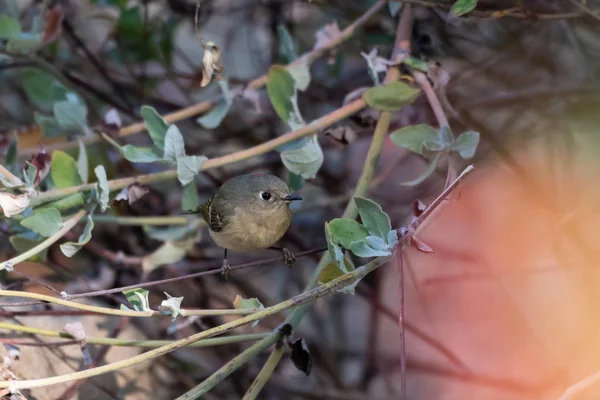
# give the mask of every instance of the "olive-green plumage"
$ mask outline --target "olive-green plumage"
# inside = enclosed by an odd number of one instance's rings
[[[289,227],[292,219],[292,214],[289,208],[290,201],[302,199],[292,194],[284,181],[272,175],[255,175],[249,174],[232,178],[221,186],[215,195],[200,207],[200,211],[209,227],[209,234],[219,246],[233,251],[248,252],[269,248],[281,239]]]

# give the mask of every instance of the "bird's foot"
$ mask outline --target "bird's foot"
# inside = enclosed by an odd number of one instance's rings
[[[221,273],[224,278],[227,279],[231,276],[231,268],[228,262],[224,259],[222,263],[221,269]]]
[[[283,248],[282,251],[285,264],[289,267],[293,266],[292,265],[296,260],[294,253],[286,248]]]

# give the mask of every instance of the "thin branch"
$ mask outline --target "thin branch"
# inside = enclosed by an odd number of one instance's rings
[[[275,369],[285,352],[285,348],[282,343],[273,350],[264,366],[251,385],[248,389],[244,396],[242,400],[252,400],[256,399],[258,395],[273,373]]]
[[[400,340],[400,389],[401,391],[400,400],[407,400],[406,371],[406,358],[404,322],[404,278],[403,255],[402,246],[400,246],[399,253],[397,256],[397,263],[399,279],[399,296],[400,294],[398,319]]]

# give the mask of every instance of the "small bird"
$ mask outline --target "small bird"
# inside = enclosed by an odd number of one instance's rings
[[[292,214],[289,205],[291,201],[302,200],[300,196],[291,193],[286,183],[275,176],[258,174],[247,174],[230,179],[222,185],[214,196],[201,205],[198,209],[209,227],[209,234],[218,245],[224,249],[224,256],[222,264],[222,273],[226,278],[230,276],[231,270],[227,260],[227,251],[246,252],[251,252],[264,249],[271,249],[283,252],[284,260],[289,267],[295,262],[295,256],[289,249],[272,246],[281,239],[291,224]]]

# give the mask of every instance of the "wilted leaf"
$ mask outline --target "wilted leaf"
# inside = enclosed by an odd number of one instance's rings
[[[198,196],[197,190],[197,186],[195,180],[191,180],[188,184],[183,186],[181,209],[185,211],[194,210],[198,208],[200,204],[200,200]]]
[[[329,222],[329,228],[334,242],[338,243],[343,247],[349,250],[353,241],[364,241],[369,233],[365,227],[357,222],[349,219],[336,218]]]
[[[375,86],[379,86],[380,82],[378,73],[382,72],[386,72],[389,66],[395,65],[395,63],[382,57],[378,56],[378,49],[375,48],[368,53],[361,52],[361,56],[366,60],[368,67],[368,71],[375,85]]]
[[[19,21],[5,14],[0,14],[0,39],[9,39],[21,33],[21,27]]]
[[[281,153],[282,162],[290,172],[299,175],[305,179],[312,179],[316,177],[316,175],[323,163],[323,153],[320,145],[318,142],[316,135],[314,135],[301,147],[297,149],[286,150]]]
[[[413,235],[411,235],[410,238],[411,243],[420,251],[426,253],[434,253],[434,251],[430,246]]]
[[[240,295],[236,295],[233,301],[233,305],[235,309],[249,309],[253,310],[258,309],[264,309],[264,305],[256,298],[244,299]],[[252,325],[254,328],[258,324],[259,320],[256,320]]]
[[[473,10],[477,5],[478,1],[476,0],[457,0],[453,5],[450,11],[453,15],[458,17],[459,16],[463,15]]]
[[[124,291],[123,292],[127,300],[133,307],[134,311],[152,311],[149,305],[148,292],[147,290],[140,288],[137,288]],[[131,310],[123,304],[119,307],[123,310]]]
[[[78,141],[79,151],[77,163],[78,167],[78,171],[81,179],[83,183],[87,183],[89,178],[88,163],[87,153],[85,145],[79,136],[77,139]]]
[[[141,114],[151,138],[156,147],[161,150],[165,147],[165,136],[169,127],[167,123],[156,111],[153,107],[149,106],[141,106]]]
[[[88,243],[92,236],[91,233],[94,227],[91,213],[87,216],[87,220],[84,229],[77,242],[67,242],[60,245],[60,247],[64,255],[68,257],[72,257],[76,253],[86,244]]]
[[[86,339],[86,335],[85,330],[82,323],[80,322],[74,322],[70,323],[65,323],[63,330],[70,335],[76,340],[79,341],[85,341]]]
[[[467,131],[459,135],[452,145],[451,150],[457,151],[463,159],[469,159],[474,156],[479,143],[480,135],[478,132],[472,131]]]
[[[81,185],[82,181],[79,175],[77,164],[73,158],[65,152],[59,151],[54,151],[52,155],[51,172],[52,179],[57,188],[60,189]]]
[[[135,183],[122,189],[120,193],[115,197],[114,201],[121,201],[127,200],[130,205],[137,201],[149,192],[149,189],[137,183]]]
[[[20,214],[23,211],[29,206],[29,197],[27,194],[15,195],[5,192],[0,192],[0,208],[2,208],[4,215],[9,218],[14,215]]]
[[[385,86],[374,87],[366,91],[363,96],[368,105],[373,108],[383,111],[393,112],[397,111],[413,102],[421,92],[419,89],[415,89],[402,82],[392,82]]]
[[[419,125],[414,125],[405,127],[397,130],[390,134],[392,142],[397,146],[406,148],[416,153],[423,155],[423,144],[426,142],[435,143],[439,143],[439,137],[435,129],[429,125],[421,124]]]
[[[388,233],[391,229],[391,224],[389,216],[383,211],[380,205],[369,199],[356,196],[354,200],[361,218],[363,226],[366,228],[370,235],[380,237],[378,238],[386,239]]]
[[[302,338],[298,340],[293,342],[289,341],[289,346],[292,351],[291,356],[290,356],[293,363],[296,368],[304,373],[308,376],[310,374],[312,367],[312,362],[308,348],[304,339]]]
[[[441,157],[443,153],[437,153],[434,157],[429,163],[425,170],[416,178],[410,181],[401,183],[402,185],[407,186],[415,186],[421,183],[426,179],[434,172]]]
[[[121,150],[123,155],[128,161],[142,163],[150,163],[164,160],[162,156],[158,154],[158,152],[155,148],[137,147],[129,144],[122,147]]]
[[[270,68],[268,76],[267,87],[267,92],[272,105],[275,111],[284,122],[288,122],[289,116],[295,112],[292,98],[295,94],[295,80],[286,68],[279,65],[275,65]]]
[[[163,300],[159,308],[161,312],[165,315],[172,315],[172,321],[175,321],[177,317],[181,312],[181,308],[180,308],[183,297],[173,297],[168,294],[169,293],[163,292],[167,296],[167,300]]]
[[[104,166],[99,165],[94,169],[98,182],[99,193],[98,200],[100,205],[102,213],[107,209],[109,200],[109,194],[110,192],[106,172]]]
[[[206,86],[211,82],[214,74],[216,79],[223,79],[220,75],[224,68],[220,64],[221,52],[220,48],[213,42],[207,42],[207,44],[203,45],[204,51],[202,62],[203,67],[202,70],[202,75],[201,88]]]
[[[64,18],[64,12],[59,3],[46,13],[45,18],[44,29],[44,33],[42,41],[44,44],[48,44],[56,40],[60,34],[62,26],[62,22]]]
[[[444,88],[448,83],[450,79],[449,73],[444,69],[440,66],[439,62],[430,61],[428,65],[427,77],[433,82],[433,86],[435,90],[440,90]]]
[[[26,218],[21,221],[22,226],[45,237],[49,237],[59,230],[62,225],[61,215],[56,208],[48,208],[37,211],[35,211],[32,216]]]
[[[368,244],[366,240],[364,241],[355,241],[350,244],[350,249],[356,256],[366,258],[373,257],[386,256],[391,254],[391,250],[378,250],[373,248]]]

